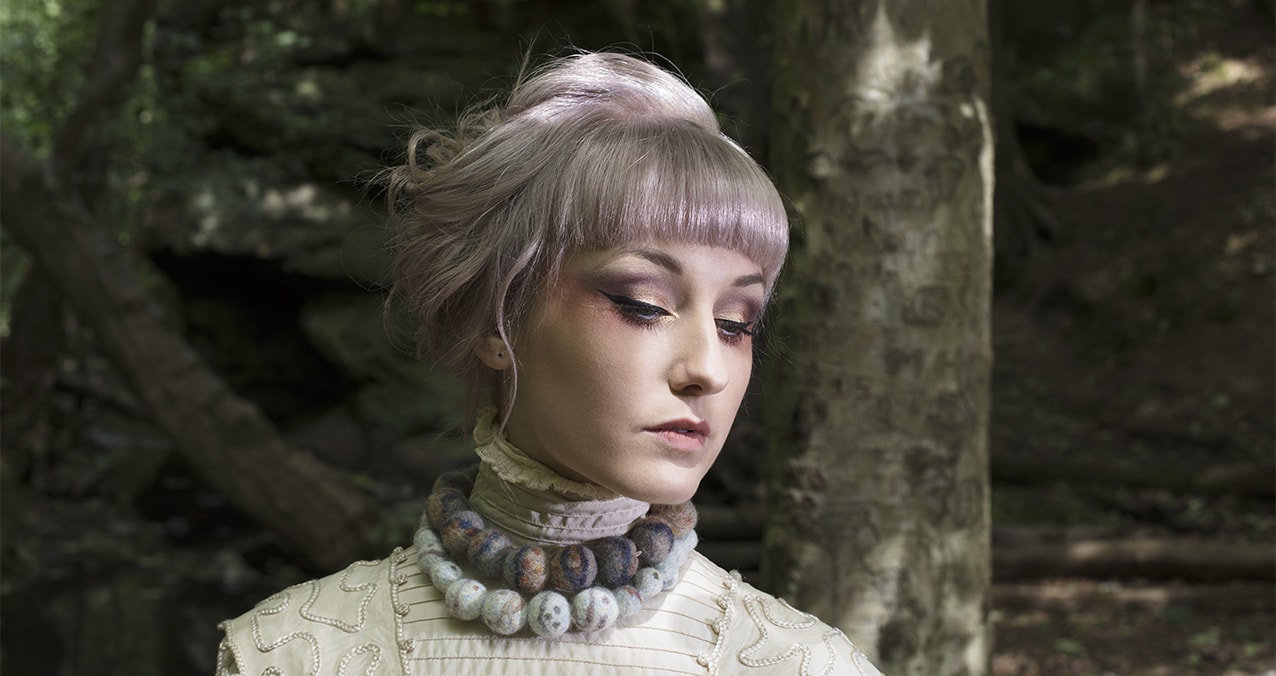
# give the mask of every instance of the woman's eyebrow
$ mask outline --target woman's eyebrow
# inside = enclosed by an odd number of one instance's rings
[[[682,265],[673,256],[657,250],[644,248],[625,249],[622,253],[634,255],[644,259],[668,270],[677,275],[683,275],[683,270]]]
[[[622,254],[634,255],[664,268],[677,275],[683,275],[683,267],[677,259],[666,253],[658,250],[646,248],[630,248],[622,251]],[[738,277],[733,281],[732,286],[737,287],[745,287],[757,284],[765,285],[765,277],[759,273],[755,273]]]

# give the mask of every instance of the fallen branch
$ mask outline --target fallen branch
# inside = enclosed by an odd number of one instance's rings
[[[1055,577],[1172,579],[1198,581],[1241,580],[1276,580],[1276,549],[1271,542],[1259,544],[1209,541],[1195,538],[1174,538],[1132,537],[1110,529],[1080,531],[998,528],[994,530],[993,559],[994,580],[1007,581]],[[750,571],[759,569],[763,560],[760,527],[751,538],[728,538],[721,535],[739,535],[734,529],[749,530],[744,520],[738,524],[725,520],[726,511],[702,509],[700,551],[724,568]]]
[[[1084,581],[1067,580],[1051,583],[998,583],[992,587],[992,604],[994,608],[1004,610],[1043,609],[1070,612],[1104,605],[1143,610],[1159,611],[1171,606],[1239,612],[1269,612],[1276,608],[1276,588],[1271,583],[1249,582],[1214,584],[1178,584],[1131,587]]]
[[[123,416],[134,419],[146,418],[148,413],[140,408],[136,400],[130,393],[100,379],[89,376],[70,373],[62,373],[57,376],[57,387],[61,390],[82,399],[90,400]]]
[[[999,454],[992,458],[991,471],[993,480],[1014,483],[1068,482],[1139,488],[1165,489],[1177,492],[1267,498],[1276,496],[1276,463],[1264,462],[1210,466],[1186,466],[1160,465],[1155,467],[1123,468],[1101,463],[1053,462],[1036,459],[1030,460]]]
[[[57,188],[49,171],[0,136],[0,222],[52,277],[77,314],[91,327],[103,349],[154,421],[173,439],[179,452],[203,478],[235,505],[296,544],[317,565],[329,570],[369,553],[368,526],[377,515],[376,504],[347,479],[310,456],[290,448],[273,425],[255,405],[235,395],[175,330],[137,278],[124,251],[72,196]]]
[[[114,109],[140,63],[145,27],[158,3],[154,0],[129,0],[102,15],[94,58],[86,69],[84,86],[70,115],[60,121],[50,161],[37,161],[0,131],[0,223],[50,277],[79,317],[92,329],[102,349],[128,384],[141,406],[173,440],[178,451],[194,470],[240,509],[288,539],[321,568],[334,569],[369,553],[380,516],[377,504],[348,479],[315,459],[290,447],[269,419],[253,404],[237,396],[178,333],[140,281],[129,255],[94,218],[77,189],[76,159],[83,154],[87,129]]]
[[[1276,549],[1271,542],[1261,544],[1214,542],[1196,539],[1146,539],[1142,540],[1092,540],[993,547],[993,576],[999,581],[1049,577],[1081,577],[1175,579],[1202,581],[1235,579],[1276,580]]]

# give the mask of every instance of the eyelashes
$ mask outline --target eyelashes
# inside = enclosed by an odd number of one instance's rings
[[[716,322],[720,331],[729,342],[733,344],[742,340],[754,336],[754,330],[756,322],[738,322],[730,320],[721,319],[717,319]]]
[[[600,292],[611,301],[615,308],[625,320],[644,326],[648,326],[653,324],[662,317],[672,316],[672,313],[656,305],[647,303],[625,296]]]
[[[663,318],[673,316],[673,313],[659,306],[629,297],[601,291],[599,292],[610,301],[623,320],[635,325],[646,328],[652,328]],[[743,322],[719,318],[715,320],[722,340],[728,344],[736,344],[754,335],[756,321]]]

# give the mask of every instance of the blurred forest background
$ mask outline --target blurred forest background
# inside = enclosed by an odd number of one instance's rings
[[[1269,0],[1006,0],[991,4],[998,153],[992,448],[995,674],[1262,674],[1276,669],[1276,182],[1276,6]],[[120,20],[146,2],[7,0],[0,7],[0,117],[4,144],[39,160],[66,146],[77,152],[56,158],[96,223],[136,260],[134,271],[166,309],[169,322],[235,392],[255,403],[288,440],[354,481],[385,515],[363,538],[386,551],[409,540],[427,486],[439,472],[471,460],[457,386],[412,359],[405,344],[388,339],[379,313],[384,275],[382,209],[369,179],[395,156],[414,120],[441,122],[509,82],[526,54],[613,46],[661,54],[715,99],[729,133],[766,158],[770,3],[759,0],[574,1],[526,0],[193,0],[163,4],[142,36],[138,71],[96,117],[76,97],[113,54],[94,47],[101,22]],[[0,474],[1,668],[15,674],[211,673],[217,625],[283,586],[332,570],[326,562],[264,528],[201,479],[105,354],[99,339],[13,239],[14,214],[36,208],[6,189],[0,244],[0,320],[3,418]],[[761,431],[746,411],[730,447],[701,490],[706,554],[751,575],[759,563]],[[76,114],[94,122],[68,133]]]

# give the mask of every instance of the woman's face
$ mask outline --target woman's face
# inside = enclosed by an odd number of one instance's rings
[[[690,498],[722,448],[747,387],[752,365],[752,332],[765,301],[765,281],[759,266],[734,250],[674,242],[647,242],[612,249],[576,252],[565,259],[559,282],[542,294],[513,345],[519,368],[517,395],[506,427],[511,443],[566,477],[597,484],[632,498],[654,503],[678,503]]]

